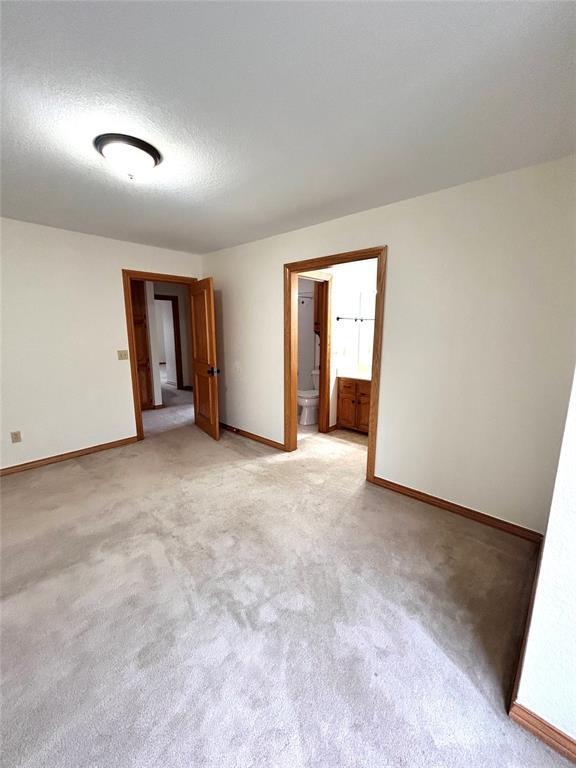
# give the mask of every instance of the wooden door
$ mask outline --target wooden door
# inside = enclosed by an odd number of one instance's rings
[[[364,432],[369,432],[369,426],[370,402],[371,382],[367,381],[358,381],[357,386],[357,393],[356,397],[357,405],[357,428]]]
[[[204,431],[216,440],[220,438],[218,395],[218,374],[216,354],[216,340],[213,281],[210,277],[198,281],[190,286],[190,299],[191,319],[195,422]]]
[[[137,376],[141,407],[143,410],[154,408],[154,396],[150,356],[149,335],[146,304],[145,282],[140,280],[131,280],[130,282],[136,361]]]

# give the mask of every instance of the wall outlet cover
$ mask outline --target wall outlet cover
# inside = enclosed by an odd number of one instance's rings
[[[117,352],[118,360],[127,360],[129,359],[129,355],[128,350],[118,350]]]
[[[22,441],[21,432],[19,431],[12,431],[10,434],[12,443],[18,443]]]

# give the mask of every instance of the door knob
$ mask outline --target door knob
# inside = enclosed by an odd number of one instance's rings
[[[211,376],[215,376],[220,373],[220,368],[210,367],[207,372],[208,375]]]

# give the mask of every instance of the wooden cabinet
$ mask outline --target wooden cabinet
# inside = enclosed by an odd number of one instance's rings
[[[338,377],[337,427],[352,429],[368,433],[369,422],[371,381]]]

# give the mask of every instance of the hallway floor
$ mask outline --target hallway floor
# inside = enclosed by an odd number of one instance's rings
[[[143,411],[143,423],[145,436],[165,432],[176,428],[193,425],[194,419],[193,392],[189,390],[180,390],[162,380],[162,396],[163,408]]]
[[[3,758],[6,766],[28,768],[432,768],[548,768],[570,764],[507,718],[504,703],[513,676],[535,565],[535,545],[364,482],[366,447],[336,435],[306,434],[297,452],[286,454],[226,432],[218,444],[194,427],[186,426],[154,433],[143,442],[7,477],[3,480]]]

